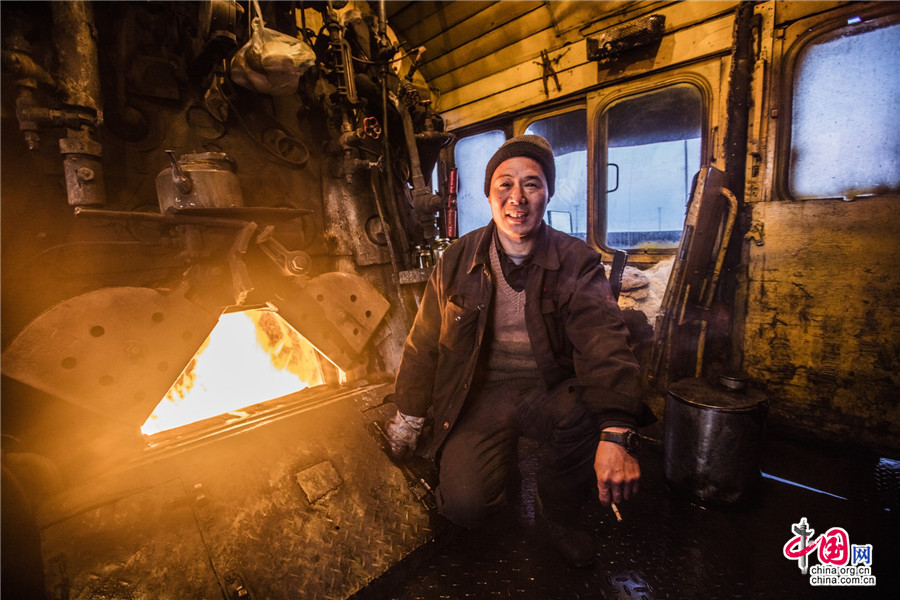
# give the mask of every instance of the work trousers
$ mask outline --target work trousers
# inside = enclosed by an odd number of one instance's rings
[[[506,504],[510,478],[518,467],[518,441],[521,436],[536,440],[545,446],[537,475],[538,491],[546,516],[555,520],[570,520],[596,482],[593,463],[601,432],[597,418],[580,400],[580,389],[569,379],[548,391],[532,381],[508,381],[472,390],[462,415],[447,439],[439,456],[439,485],[436,493],[438,509],[449,520],[465,528],[475,528],[484,524]]]

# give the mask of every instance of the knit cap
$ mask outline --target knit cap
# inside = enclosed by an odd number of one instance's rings
[[[521,156],[530,158],[538,162],[541,166],[548,185],[548,198],[554,194],[555,170],[555,163],[552,148],[547,140],[541,136],[528,134],[514,137],[506,141],[495,153],[486,165],[484,191],[486,196],[490,196],[490,183],[494,172],[501,163],[511,158]]]

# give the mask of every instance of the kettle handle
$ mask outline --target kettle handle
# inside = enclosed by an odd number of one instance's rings
[[[167,149],[166,153],[169,159],[171,165],[173,182],[178,192],[184,195],[189,194],[192,190],[193,186],[192,181],[188,175],[182,170],[173,151]]]

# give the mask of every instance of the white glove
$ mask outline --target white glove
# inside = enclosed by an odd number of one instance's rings
[[[398,459],[404,459],[413,454],[416,448],[417,442],[425,422],[425,418],[406,415],[398,411],[387,424],[386,427],[386,434],[393,456]]]

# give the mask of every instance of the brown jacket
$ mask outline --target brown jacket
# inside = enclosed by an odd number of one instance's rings
[[[542,224],[527,278],[525,315],[530,339],[543,385],[549,389],[567,379],[576,378],[586,405],[600,417],[602,426],[630,426],[650,424],[655,419],[641,399],[640,369],[627,343],[628,333],[610,289],[599,254],[583,242]],[[435,430],[432,451],[437,453],[459,416],[472,382],[484,338],[493,291],[488,253],[495,229],[493,222],[456,240],[443,254],[428,281],[413,327],[405,344],[392,398],[402,413],[422,417],[433,405]]]

